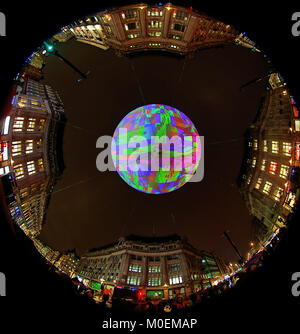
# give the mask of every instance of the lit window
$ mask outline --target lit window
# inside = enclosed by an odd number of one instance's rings
[[[33,140],[26,140],[25,145],[26,149],[24,150],[26,150],[26,154],[29,154],[33,152]]]
[[[266,182],[263,189],[263,193],[268,194],[269,194],[272,186],[272,183],[268,181],[266,181]]]
[[[282,195],[283,195],[284,189],[279,187],[277,187],[274,193],[274,196],[273,196],[276,201],[279,201]]]
[[[148,280],[148,286],[160,286],[161,284],[161,278],[159,277],[150,277]]]
[[[130,34],[129,33],[128,38],[133,39],[134,38],[138,38],[139,36],[139,34]]]
[[[277,141],[272,141],[272,153],[277,154],[278,154],[279,150],[279,142]]]
[[[5,120],[4,120],[2,133],[3,135],[7,135],[9,131],[10,120],[10,116],[6,116]]]
[[[160,32],[149,32],[148,35],[152,37],[161,37],[162,33]]]
[[[132,272],[141,272],[141,266],[136,264],[130,264],[129,267],[129,271]]]
[[[256,157],[254,157],[252,161],[252,167],[254,168],[256,164]]]
[[[40,172],[44,171],[43,159],[41,158],[39,159],[38,160],[38,169]]]
[[[289,171],[289,166],[283,165],[281,165],[280,172],[279,176],[284,179],[286,179],[288,175]]]
[[[128,276],[127,279],[127,284],[134,285],[140,285],[141,278],[137,276]]]
[[[148,268],[148,272],[151,273],[156,273],[160,272],[160,266],[149,266]]]
[[[274,175],[275,174],[277,170],[278,164],[277,162],[271,161],[270,164],[269,169],[269,173]]]
[[[287,156],[290,156],[291,154],[291,147],[292,149],[291,143],[285,142],[283,142],[282,145],[283,154]]]
[[[252,175],[250,174],[247,180],[247,184],[249,185],[251,181],[252,177]]]
[[[39,121],[38,130],[41,131],[43,130],[45,122],[45,119],[40,119]]]
[[[15,156],[21,155],[22,149],[22,142],[20,141],[13,141],[12,144],[12,154],[13,158]]]
[[[295,120],[295,131],[298,131],[296,132],[300,131],[300,120]]]
[[[22,198],[26,198],[24,197],[28,196],[29,192],[28,194],[28,188],[23,188],[25,189],[21,189],[20,192],[20,197]]]
[[[253,149],[256,150],[258,149],[258,143],[257,139],[254,139],[253,144]]]
[[[161,28],[162,26],[162,21],[158,21],[150,20],[148,24],[149,28]]]
[[[169,281],[170,285],[178,284],[182,283],[183,279],[182,281],[182,276],[180,275],[172,275],[174,276],[170,276]]]
[[[23,178],[24,176],[24,169],[22,164],[19,164],[14,166],[14,170],[15,176],[17,180]]]
[[[286,196],[285,204],[284,206],[288,209],[293,208],[296,202],[296,195],[294,193],[290,192],[289,193],[287,197]]]
[[[1,149],[0,161],[7,161],[8,159],[8,144],[7,142],[3,142],[1,143],[0,144],[0,151]]]
[[[32,118],[29,118],[28,121],[27,131],[34,131],[35,129],[35,125],[36,119]]]
[[[263,151],[266,152],[268,151],[268,147],[267,140],[264,140],[263,143]]]
[[[262,160],[261,171],[265,171],[266,165],[266,160],[264,159]]]
[[[36,170],[35,171],[35,166],[34,161],[31,161],[27,162],[27,170],[29,175],[30,175],[34,174]]]
[[[256,189],[259,189],[261,185],[262,181],[262,178],[258,178],[257,182],[255,186]]]
[[[15,117],[13,125],[13,131],[18,132],[19,132],[23,131],[24,119],[24,117]]]

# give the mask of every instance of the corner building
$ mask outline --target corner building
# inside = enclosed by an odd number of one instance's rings
[[[95,249],[89,251],[81,257],[80,262],[77,268],[77,275],[89,282],[90,286],[96,282],[102,282],[106,285],[113,287],[117,286],[128,287],[134,289],[143,289],[146,295],[151,298],[155,295],[165,298],[171,298],[178,292],[188,297],[194,291],[206,285],[211,284],[214,279],[222,275],[222,273],[213,255],[196,249],[185,240],[176,234],[164,237],[144,237],[132,235],[120,239],[112,244]],[[209,261],[215,260],[213,262],[214,271],[207,273],[202,261],[205,256],[209,257]]]
[[[105,50],[112,49],[119,55],[124,55],[134,51],[159,50],[174,52],[182,55],[191,54],[199,49],[218,46],[231,45],[240,45],[249,48],[253,51],[260,52],[255,46],[255,43],[248,39],[245,34],[241,34],[231,26],[192,9],[174,5],[170,3],[163,5],[149,5],[141,3],[117,8],[109,9],[81,19],[74,22],[68,26],[62,28],[59,36],[65,34],[65,40],[68,40],[70,33],[77,41],[98,47]]]
[[[299,176],[300,156],[299,152],[300,142],[300,120],[299,115],[294,98],[290,95],[285,83],[278,73],[274,73],[270,76],[265,96],[263,96],[256,118],[247,131],[248,138],[245,156],[239,182],[241,193],[251,214],[258,219],[253,220],[253,231],[259,231],[258,236],[254,236],[261,247],[268,237],[285,225],[289,214],[292,213],[296,203],[296,194],[299,187]],[[260,228],[258,222],[263,225]]]

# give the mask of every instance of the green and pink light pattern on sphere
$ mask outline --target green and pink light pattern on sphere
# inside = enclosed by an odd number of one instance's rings
[[[156,104],[151,104],[137,108],[125,116],[119,124],[116,129],[113,136],[111,148],[111,154],[114,165],[118,173],[127,184],[139,191],[151,194],[157,194],[168,193],[181,187],[191,179],[199,164],[201,153],[200,137],[193,123],[185,114],[174,108],[166,105]]]

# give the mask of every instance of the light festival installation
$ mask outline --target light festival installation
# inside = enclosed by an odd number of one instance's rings
[[[166,105],[158,104],[150,104],[138,108],[126,115],[117,127],[114,133],[112,141],[111,152],[113,162],[118,173],[125,182],[132,187],[140,191],[151,194],[159,194],[171,192],[181,187],[190,180],[198,167],[201,155],[201,145],[199,135],[193,123],[185,114],[174,108]]]

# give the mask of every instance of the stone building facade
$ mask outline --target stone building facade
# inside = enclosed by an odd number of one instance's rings
[[[211,253],[198,250],[189,244],[186,240],[181,238],[177,235],[172,235],[165,237],[145,237],[130,235],[111,244],[97,249],[92,249],[82,256],[76,272],[78,276],[90,282],[104,282],[106,285],[128,287],[138,289],[143,289],[146,294],[152,296],[154,292],[161,297],[171,298],[177,290],[187,296],[197,289],[209,284],[213,284],[213,280],[217,277],[223,275],[222,269],[219,268],[215,257]],[[214,267],[214,270],[207,271],[203,263],[204,259],[210,262],[210,268]]]
[[[296,202],[296,196],[299,185],[297,178],[297,174],[299,179],[299,147],[300,137],[299,114],[294,99],[290,94],[285,83],[278,73],[274,73],[270,76],[265,96],[262,98],[259,110],[254,121],[249,128],[247,132],[247,147],[239,181],[240,190],[250,212],[263,225],[259,229],[257,225],[257,220],[254,221],[255,226],[254,230],[259,232],[258,242],[261,246],[267,238],[278,229],[284,226],[288,216],[292,212]]]

